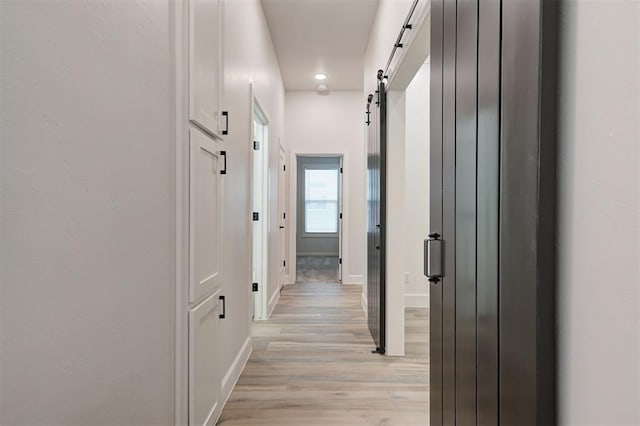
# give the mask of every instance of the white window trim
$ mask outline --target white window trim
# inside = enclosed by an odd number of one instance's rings
[[[302,238],[335,238],[339,236],[339,224],[340,206],[339,193],[336,201],[337,205],[336,226],[336,232],[331,233],[317,232],[307,232],[306,229],[306,170],[336,170],[339,174],[339,164],[334,167],[328,168],[326,164],[319,164],[307,163],[302,169],[303,174],[302,181],[303,185],[302,220],[302,228],[303,226]]]

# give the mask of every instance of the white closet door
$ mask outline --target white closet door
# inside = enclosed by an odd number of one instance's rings
[[[190,129],[190,136],[190,294],[191,304],[221,287],[221,244],[222,222],[222,182],[225,159],[219,143],[198,130]]]
[[[221,379],[217,360],[219,311],[219,290],[189,311],[189,426],[214,425],[221,409],[220,398],[220,383]]]
[[[343,185],[344,181],[343,166],[343,157],[340,157],[339,173],[338,178],[338,244],[339,252],[338,275],[337,277],[338,281],[343,282],[343,268],[342,264],[343,254],[343,233],[344,229],[343,212],[344,208]]]
[[[189,118],[207,131],[220,138],[220,92],[222,76],[221,40],[222,31],[221,0],[189,0]]]
[[[279,232],[279,251],[280,257],[279,261],[280,267],[280,285],[285,285],[285,277],[287,274],[287,267],[286,263],[288,243],[287,242],[287,231],[286,227],[287,223],[286,216],[286,204],[288,192],[286,175],[286,152],[283,146],[280,144],[279,151],[279,165],[278,188]]]

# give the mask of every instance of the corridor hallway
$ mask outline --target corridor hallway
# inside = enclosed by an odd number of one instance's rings
[[[363,426],[368,425],[405,426],[424,425],[428,423],[429,398],[428,372],[428,321],[425,309],[407,311],[407,355],[403,357],[386,357],[371,353],[373,345],[360,301],[361,287],[344,285],[337,283],[301,283],[284,287],[280,300],[270,320],[253,326],[253,352],[223,411],[219,425],[302,426]]]

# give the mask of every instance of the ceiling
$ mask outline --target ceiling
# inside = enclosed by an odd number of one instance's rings
[[[286,90],[315,90],[320,83],[313,78],[316,72],[324,72],[329,76],[324,82],[330,90],[359,90],[363,89],[364,56],[379,0],[261,0],[281,70]]]

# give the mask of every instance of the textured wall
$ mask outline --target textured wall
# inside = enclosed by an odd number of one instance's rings
[[[29,1],[3,0],[0,21],[2,44],[1,84],[2,114],[0,121],[2,198],[1,202],[0,381],[0,424],[171,424],[173,420],[173,251],[172,132],[169,24],[169,1]]]
[[[559,303],[558,307],[559,349],[559,403],[560,425],[640,425],[640,238],[640,126],[640,4],[636,1],[571,1],[564,2],[561,24],[562,58],[561,62],[559,188]]]

